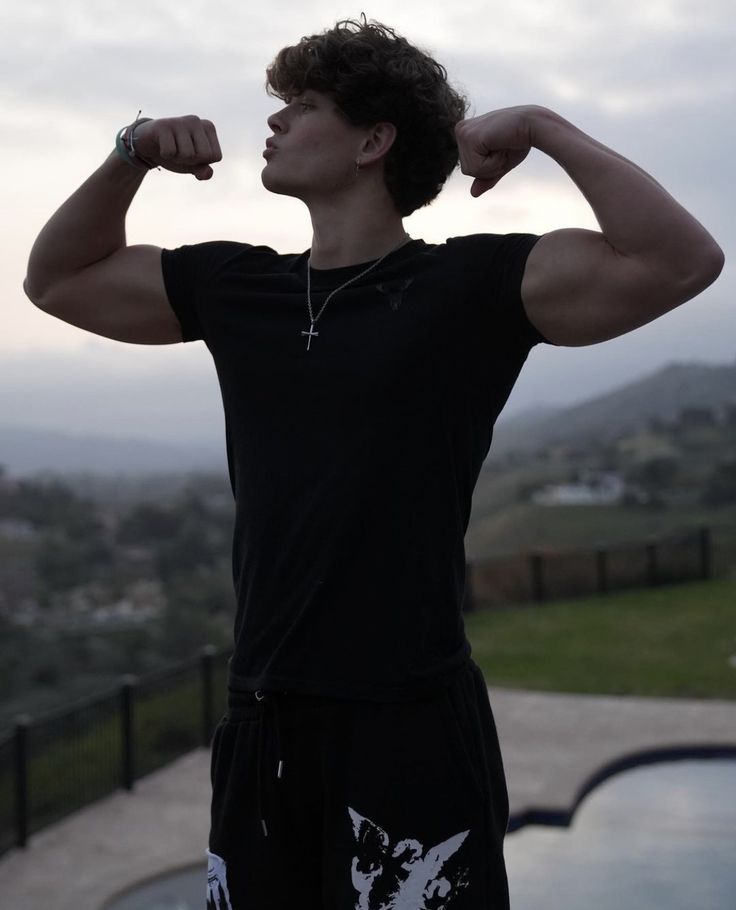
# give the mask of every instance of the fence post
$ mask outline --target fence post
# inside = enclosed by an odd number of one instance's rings
[[[599,594],[607,594],[609,589],[608,582],[608,575],[607,552],[605,549],[598,549],[596,552],[596,564],[597,588]]]
[[[211,645],[207,645],[202,648],[201,663],[202,701],[203,710],[202,721],[202,743],[205,748],[210,747],[213,734],[214,720],[213,691],[214,657],[217,649]]]
[[[18,847],[27,848],[29,824],[29,784],[28,761],[28,733],[32,718],[27,714],[23,714],[16,717],[15,740],[15,783],[16,805],[16,843]]]
[[[531,554],[530,561],[532,592],[534,602],[541,602],[545,600],[544,573],[544,563],[542,554]]]
[[[133,675],[127,675],[123,677],[120,694],[121,700],[122,782],[122,787],[130,792],[133,788],[135,779],[135,771],[134,712],[134,699],[137,677]]]
[[[700,576],[702,580],[707,580],[711,578],[711,556],[712,552],[711,545],[711,535],[709,527],[702,527],[699,532],[700,564]]]
[[[647,563],[647,582],[649,586],[656,586],[658,582],[657,548],[657,543],[650,543],[646,545]]]

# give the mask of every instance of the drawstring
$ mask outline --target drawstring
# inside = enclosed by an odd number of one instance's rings
[[[264,730],[269,707],[274,711],[274,725],[277,762],[276,771],[276,778],[281,779],[283,775],[284,762],[281,758],[281,735],[279,717],[279,700],[277,696],[282,693],[274,692],[266,693],[260,690],[255,692],[255,697],[258,702],[263,704],[264,710],[259,726],[258,741],[257,776],[256,782],[257,792],[257,812],[262,828],[264,837],[269,836],[263,808],[263,794],[262,765],[265,748]]]

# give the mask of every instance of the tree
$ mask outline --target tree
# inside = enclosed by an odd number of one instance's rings
[[[654,503],[664,505],[664,494],[675,483],[679,470],[679,462],[677,458],[660,456],[636,463],[629,468],[626,473],[627,481],[637,486],[645,493],[650,504]]]
[[[736,501],[736,460],[718,463],[711,471],[706,480],[701,496],[703,504],[716,506],[732,504]]]
[[[188,657],[208,643],[220,648],[232,645],[232,624],[235,611],[235,599],[228,560],[222,560],[209,569],[201,567],[197,571],[180,572],[170,578],[166,584],[167,604],[158,629],[160,637],[159,647],[166,656],[175,659]]]
[[[145,503],[136,506],[124,516],[118,526],[116,533],[116,540],[122,544],[151,544],[167,540],[176,534],[181,519],[173,510],[157,505]]]

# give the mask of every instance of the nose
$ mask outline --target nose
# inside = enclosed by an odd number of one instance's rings
[[[270,129],[275,133],[283,132],[285,125],[285,120],[281,117],[282,111],[277,111],[269,116],[267,119],[267,123]]]

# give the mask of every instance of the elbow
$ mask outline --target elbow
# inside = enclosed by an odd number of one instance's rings
[[[706,287],[713,283],[718,278],[721,273],[725,263],[725,255],[722,249],[711,237],[707,248],[703,253],[701,259],[702,280],[705,282],[704,287]]]
[[[725,264],[725,255],[722,249],[714,239],[710,238],[710,242],[707,248],[702,255],[702,262],[703,276],[706,281],[706,286],[712,284],[719,276]]]
[[[725,262],[724,250],[710,237],[708,241],[692,259],[689,270],[681,279],[681,291],[685,299],[689,299],[701,293],[717,280],[723,269]]]
[[[712,247],[712,270],[713,268],[711,283],[715,281],[719,276],[725,264],[725,255],[721,247],[713,240]]]
[[[47,304],[48,292],[48,288],[42,289],[38,284],[34,284],[27,274],[22,285],[24,293],[33,304],[39,309],[47,313],[51,312]]]
[[[38,288],[33,285],[28,275],[24,279],[22,285],[24,293],[33,304],[41,308],[41,295]]]

